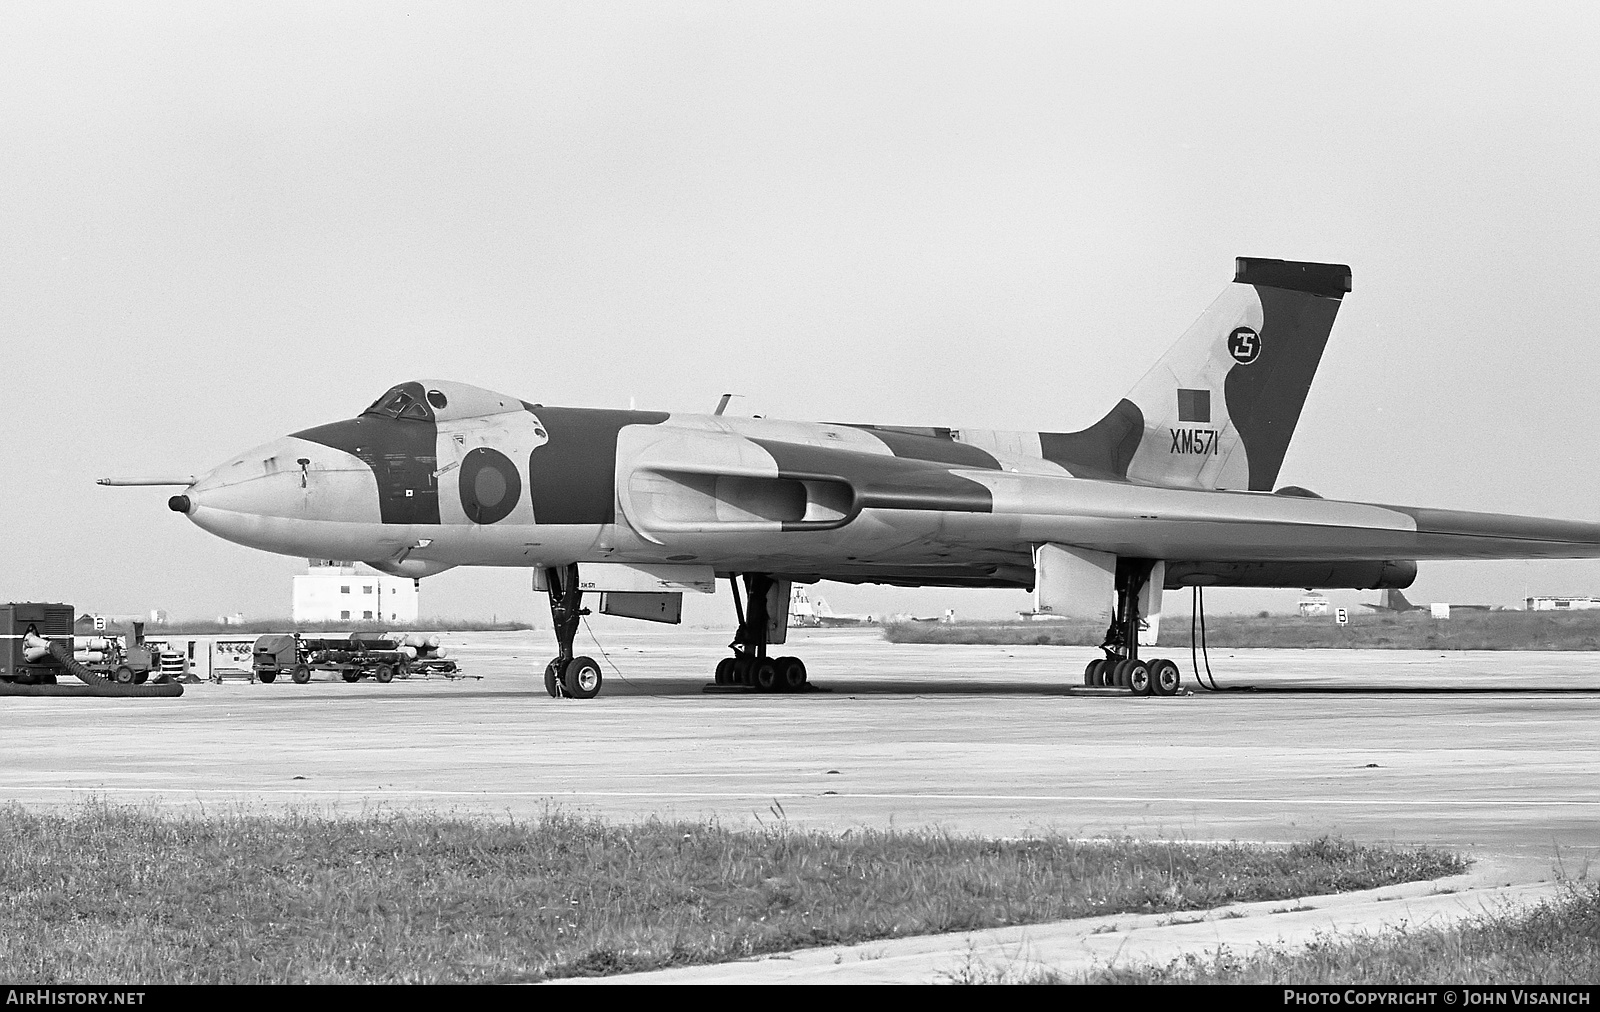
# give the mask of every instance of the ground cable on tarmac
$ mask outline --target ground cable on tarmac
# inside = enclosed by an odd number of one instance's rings
[[[638,688],[638,686],[631,682],[622,672],[612,659],[609,654],[593,632],[587,620],[587,616],[582,616],[582,620],[585,631],[601,653],[604,660],[609,664],[616,675],[626,684],[632,687]]]

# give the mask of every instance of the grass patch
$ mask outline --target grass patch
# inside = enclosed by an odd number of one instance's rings
[[[1442,650],[1600,650],[1600,612],[1456,612],[1449,620],[1435,620],[1424,613],[1393,615],[1351,612],[1349,624],[1341,629],[1332,619],[1282,616],[1207,615],[1207,640],[1211,648],[1376,648]],[[891,624],[884,627],[885,638],[898,643],[1097,646],[1104,640],[1104,624],[1068,620]],[[1186,647],[1189,633],[1185,622],[1168,623],[1167,642]]]
[[[1445,981],[1457,984],[1592,984],[1600,978],[1600,883],[1586,882],[1571,885],[1563,896],[1522,912],[1482,915],[1448,928],[1425,930],[1397,930],[1370,937],[1323,938],[1298,951],[1267,947],[1245,955],[1225,949],[1206,957],[1191,955],[1163,966],[1108,969],[1086,976],[1091,983],[1219,984],[1410,984]],[[1027,978],[1038,983],[1052,977],[1047,971]]]
[[[711,823],[659,822],[616,825],[555,812],[527,824],[423,815],[328,817],[314,814],[177,816],[140,808],[91,804],[59,815],[0,806],[0,979],[22,982],[500,982],[612,973],[718,961],[787,949],[1113,913],[1177,911],[1432,878],[1463,871],[1464,859],[1442,851],[1375,848],[1327,839],[1285,848],[1058,838],[999,841],[927,831],[803,832],[782,823],[765,831],[736,831]]]

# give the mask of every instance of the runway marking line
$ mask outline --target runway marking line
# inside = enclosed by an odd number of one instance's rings
[[[1097,803],[1201,803],[1206,804],[1419,807],[1600,807],[1600,800],[1548,799],[1511,800],[1495,798],[1467,800],[1328,798],[1283,799],[1279,798],[1230,798],[1163,796],[1028,795],[855,792],[842,791],[825,795],[814,791],[704,792],[559,790],[542,791],[413,789],[219,788],[162,788],[95,786],[34,786],[8,787],[8,792],[40,792],[133,793],[159,795],[217,795],[380,796],[501,797],[594,797],[692,799],[798,799],[828,797],[840,799],[944,801],[1047,801]]]

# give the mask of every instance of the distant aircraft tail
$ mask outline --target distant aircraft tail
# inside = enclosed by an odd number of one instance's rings
[[[1080,433],[1040,433],[1044,456],[1083,476],[1124,478],[1164,486],[1272,490],[1344,294],[1351,290],[1351,271],[1346,266],[1239,257],[1234,281],[1108,415]]]
[[[1373,604],[1363,603],[1362,606],[1370,608],[1377,612],[1390,612],[1403,613],[1420,609],[1420,606],[1411,603],[1400,590],[1390,587],[1383,590],[1377,603]]]
[[[1404,596],[1403,592],[1397,589],[1389,588],[1384,591],[1382,601],[1385,607],[1391,610],[1401,612],[1416,610],[1419,606],[1413,604]]]
[[[820,624],[820,618],[810,600],[805,587],[799,584],[793,584],[791,592],[791,598],[789,606],[789,624],[794,627],[814,627]]]

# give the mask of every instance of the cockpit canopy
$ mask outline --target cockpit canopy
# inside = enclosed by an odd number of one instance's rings
[[[398,419],[405,418],[427,421],[435,418],[429,402],[435,398],[441,408],[448,405],[448,397],[440,391],[432,391],[432,396],[425,394],[421,383],[410,382],[393,386],[361,414],[365,416],[374,416]]]
[[[504,412],[524,410],[527,406],[519,399],[465,384],[448,381],[421,380],[398,384],[388,390],[363,412],[362,416],[403,420],[436,421],[487,416]]]

